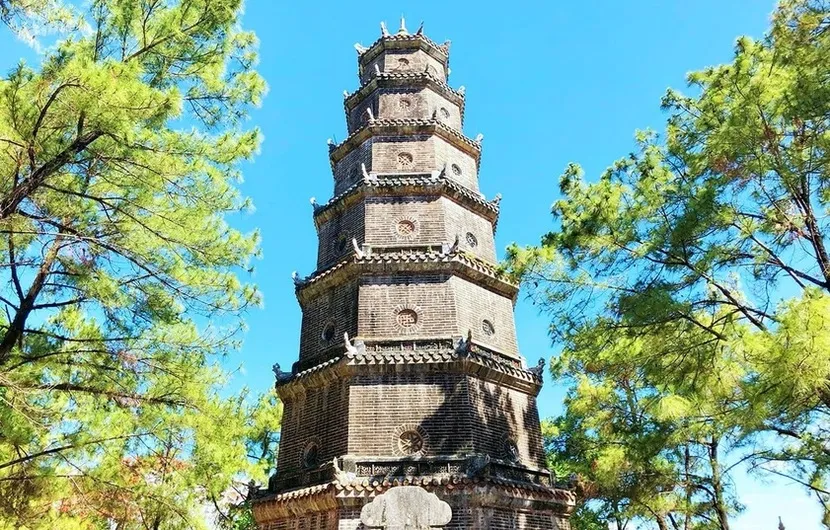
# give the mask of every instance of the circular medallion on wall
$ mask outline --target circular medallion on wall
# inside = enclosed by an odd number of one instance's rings
[[[495,335],[495,328],[493,323],[489,320],[486,319],[482,321],[482,331],[485,336],[491,337]]]
[[[423,439],[417,431],[413,431],[406,431],[399,436],[398,443],[400,451],[404,454],[411,455],[420,452],[423,448]]]
[[[418,319],[418,313],[411,309],[403,309],[397,313],[397,321],[400,326],[405,328],[409,328],[413,327],[417,325]]]
[[[413,165],[414,158],[413,158],[412,154],[405,152],[400,152],[397,156],[397,165],[398,169],[407,170],[405,169],[410,169]]]
[[[451,170],[454,176],[459,176],[462,174],[462,170],[460,166],[456,164],[452,164],[451,166]]]
[[[428,439],[426,431],[419,425],[413,424],[402,424],[393,431],[392,446],[394,454],[401,456],[420,456],[426,453]]]
[[[475,236],[472,232],[467,232],[465,236],[465,239],[469,247],[474,248],[478,246],[478,242],[476,237]]]
[[[301,456],[301,464],[304,469],[312,469],[319,466],[319,443],[315,440],[309,440],[304,447]]]
[[[393,309],[394,323],[397,329],[401,332],[408,334],[416,332],[421,328],[422,321],[421,309],[417,306],[407,304],[397,306]]]
[[[520,454],[518,444],[512,439],[508,437],[503,441],[502,448],[502,458],[507,461],[512,462],[518,462],[520,459]]]
[[[417,237],[419,225],[418,220],[412,217],[398,217],[393,220],[394,224],[394,234],[397,239],[405,241],[411,241]]]
[[[449,110],[443,107],[441,107],[439,111],[439,113],[442,119],[445,120],[449,119],[451,115]]]
[[[397,58],[397,65],[399,69],[408,69],[410,65],[410,61],[406,58]]]
[[[408,237],[414,234],[416,228],[414,222],[407,219],[402,220],[398,221],[396,228],[397,234],[404,237]]]
[[[411,101],[407,98],[402,98],[398,100],[398,105],[400,110],[406,110],[410,109],[411,105]]]

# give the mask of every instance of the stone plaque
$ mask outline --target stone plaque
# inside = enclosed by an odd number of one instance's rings
[[[427,530],[435,528],[440,528],[449,523],[452,517],[452,511],[449,504],[439,499],[436,495],[416,486],[400,486],[392,488],[385,493],[376,497],[373,502],[364,506],[361,512],[361,521],[366,528],[392,530]]]

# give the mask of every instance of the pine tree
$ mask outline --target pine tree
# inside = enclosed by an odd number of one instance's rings
[[[221,504],[222,494],[244,477],[261,480],[272,462],[280,409],[275,397],[231,396],[223,387],[228,378],[220,367],[221,359],[238,346],[245,310],[260,303],[257,288],[239,279],[258,252],[258,234],[243,234],[227,225],[227,216],[248,206],[235,187],[240,178],[239,163],[255,155],[261,135],[244,124],[249,108],[259,103],[266,86],[255,70],[256,36],[239,28],[240,0],[96,0],[81,4],[42,0],[0,0],[0,17],[15,31],[28,31],[42,24],[61,24],[58,43],[43,55],[41,65],[18,64],[0,82],[0,277],[2,284],[0,327],[0,528],[193,528],[202,525],[201,503]]]
[[[578,165],[572,163],[560,178],[561,199],[552,206],[557,225],[536,247],[510,249],[509,264],[529,289],[533,299],[553,315],[552,333],[565,349],[553,364],[555,374],[571,382],[566,414],[559,421],[559,456],[574,465],[594,486],[605,506],[624,506],[625,517],[650,518],[662,528],[680,513],[683,528],[728,527],[728,520],[739,506],[730,496],[727,470],[741,457],[755,470],[783,474],[803,484],[827,505],[830,474],[830,428],[825,419],[830,411],[830,240],[830,4],[822,0],[784,0],[777,8],[765,39],[738,38],[733,62],[689,74],[692,96],[669,89],[662,102],[669,116],[663,136],[649,131],[637,133],[637,150],[616,162],[594,182],[586,182]]]

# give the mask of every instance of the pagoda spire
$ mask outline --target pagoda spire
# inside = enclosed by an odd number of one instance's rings
[[[513,310],[519,287],[500,272],[494,236],[499,214],[499,195],[489,202],[478,188],[483,134],[469,139],[463,132],[465,95],[449,86],[449,44],[440,45],[423,35],[423,24],[411,35],[402,16],[395,35],[381,22],[381,37],[367,48],[357,44],[359,88],[343,97],[348,137],[341,143],[327,141],[334,188],[329,201],[310,200],[318,240],[317,269],[308,276],[292,275],[302,314],[298,357],[289,373],[274,367],[276,393],[284,405],[277,471],[252,504],[258,529],[319,528],[338,530],[361,528],[441,527],[470,530],[569,530],[568,518],[575,506],[575,494],[556,485],[555,478],[547,469],[536,400],[543,383],[544,362],[529,369],[518,348]],[[411,507],[429,497],[439,511],[417,509],[413,519],[377,520],[386,507]]]

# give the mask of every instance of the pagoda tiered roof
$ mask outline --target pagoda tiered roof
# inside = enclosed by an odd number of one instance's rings
[[[361,250],[356,250],[347,258],[330,267],[318,271],[306,278],[296,280],[297,294],[300,301],[313,297],[322,290],[364,273],[377,273],[425,272],[439,274],[451,273],[478,283],[515,301],[519,288],[500,267],[458,248],[446,249],[432,246],[390,247],[365,247]]]
[[[372,119],[349,135],[344,141],[330,148],[330,158],[332,166],[344,157],[354,148],[373,136],[406,135],[426,135],[435,134],[469,155],[479,164],[481,155],[481,141],[471,139],[456,129],[435,118],[408,118],[404,119]]]
[[[437,60],[441,61],[447,69],[448,65],[450,41],[446,41],[442,44],[438,44],[423,34],[423,24],[413,35],[408,32],[402,19],[400,28],[396,34],[389,33],[384,23],[381,23],[381,37],[366,48],[359,44],[354,45],[358,52],[361,75],[365,65],[385,50],[394,49],[403,49],[416,47],[424,51]]]
[[[346,93],[344,100],[344,106],[347,113],[360,103],[364,98],[378,88],[383,88],[405,86],[409,87],[416,86],[428,86],[449,100],[459,106],[462,122],[464,118],[465,108],[465,92],[453,88],[430,71],[416,72],[406,71],[398,72],[380,72],[369,79],[358,89],[351,93]]]
[[[420,194],[440,194],[468,207],[488,219],[496,227],[499,213],[501,196],[497,195],[493,200],[488,200],[480,193],[473,191],[445,175],[447,171],[443,170],[439,173],[369,173],[324,204],[316,206],[314,212],[315,223],[318,227],[329,219],[335,212],[369,196],[400,195],[416,192]]]

